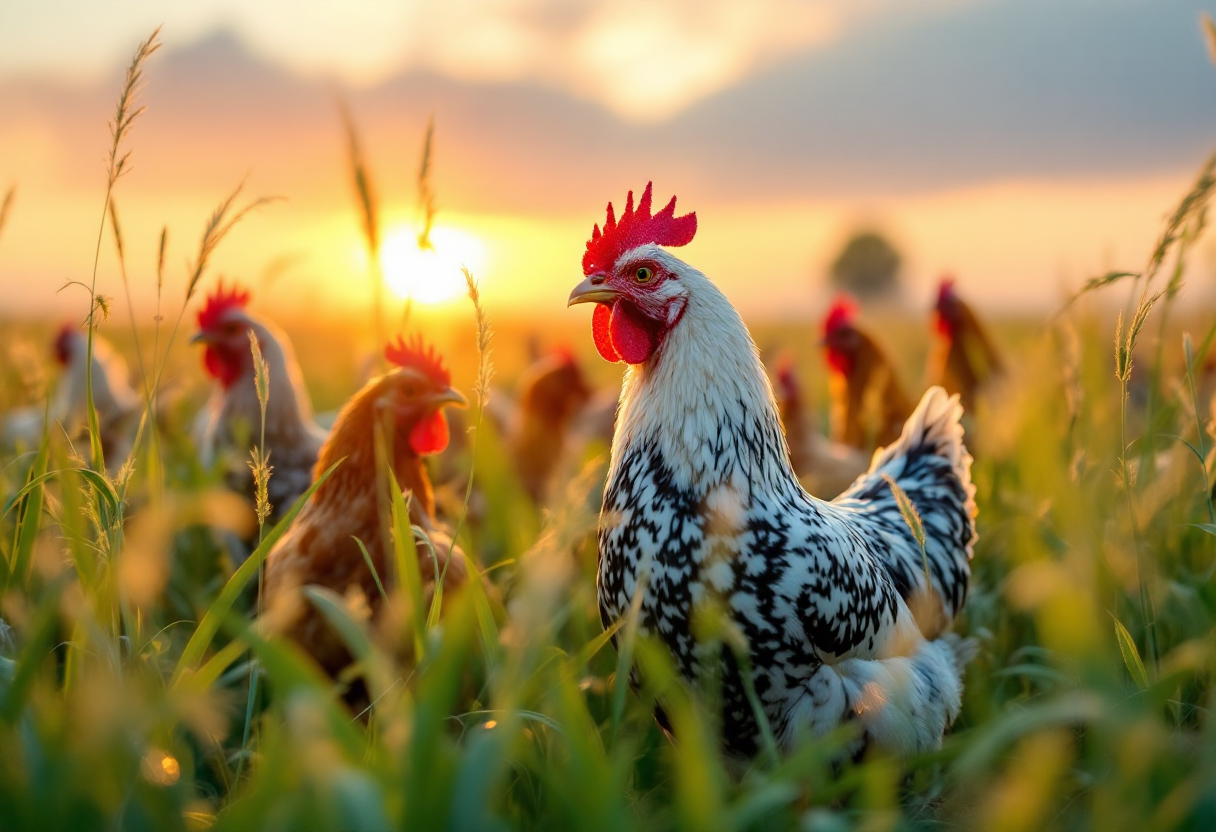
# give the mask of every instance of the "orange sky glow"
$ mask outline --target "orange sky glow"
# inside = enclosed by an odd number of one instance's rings
[[[214,207],[243,179],[245,196],[282,197],[249,215],[217,250],[209,276],[240,280],[284,316],[351,317],[366,309],[372,292],[334,92],[342,88],[357,121],[381,206],[383,275],[392,296],[455,311],[464,303],[462,265],[478,276],[489,309],[514,316],[562,315],[588,233],[608,203],[654,179],[657,197],[678,193],[680,209],[698,211],[699,236],[680,254],[717,281],[746,316],[779,319],[814,315],[829,302],[827,267],[850,231],[873,225],[888,234],[904,257],[905,301],[925,309],[938,278],[949,271],[983,309],[1011,313],[1050,310],[1086,278],[1107,269],[1136,269],[1145,261],[1165,217],[1189,187],[1215,132],[1189,101],[1150,119],[1139,114],[1162,96],[1142,95],[1113,69],[1036,80],[1035,64],[1011,46],[1012,62],[968,51],[967,26],[986,32],[1051,6],[994,0],[930,3],[913,13],[887,1],[798,3],[791,0],[580,4],[527,0],[498,5],[462,0],[448,5],[355,3],[339,25],[307,3],[293,19],[277,4],[203,3],[169,12],[162,49],[148,64],[144,112],[130,141],[132,171],[116,189],[134,304],[146,315],[156,304],[155,256],[161,227],[170,235],[165,304],[176,306],[204,224]],[[0,9],[0,190],[16,184],[13,211],[0,239],[0,315],[69,315],[83,306],[78,290],[60,287],[90,275],[104,192],[105,133],[124,52],[166,12],[157,3],[123,2],[123,14],[105,14],[74,0]],[[1159,14],[1134,1],[1120,30],[1131,44],[1147,20],[1164,20],[1159,42],[1188,44],[1176,71],[1205,95],[1216,86],[1187,2],[1170,0]],[[439,205],[431,252],[417,251],[415,175],[424,125],[432,114],[437,124],[433,185]],[[1203,245],[1193,259],[1188,292],[1210,303],[1216,257]],[[108,230],[98,271],[100,291],[121,298],[124,289]],[[991,73],[974,90],[954,65],[940,68],[941,43],[957,49],[947,59]],[[1053,102],[1050,89],[1072,83],[1077,90]],[[904,66],[915,85],[892,87]],[[58,30],[52,12],[78,15]]]

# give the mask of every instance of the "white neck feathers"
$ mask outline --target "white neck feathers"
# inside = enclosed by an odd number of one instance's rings
[[[686,310],[649,362],[627,368],[613,446],[612,477],[628,449],[639,444],[652,444],[672,472],[678,486],[702,493],[723,485],[746,491],[749,483],[793,477],[772,389],[746,326],[724,295],[701,273],[659,249],[665,264],[671,263],[688,297]]]

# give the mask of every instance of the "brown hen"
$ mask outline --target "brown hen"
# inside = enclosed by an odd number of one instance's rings
[[[946,277],[941,281],[934,313],[935,345],[928,364],[928,384],[942,386],[950,393],[958,393],[965,411],[972,411],[981,388],[1003,373],[1003,364],[997,351],[975,313],[956,292],[953,278]]]
[[[796,376],[792,361],[785,355],[778,364],[775,389],[779,413],[786,438],[793,470],[809,493],[827,498],[840,494],[868,469],[870,460],[863,452],[838,442],[833,442],[818,432],[815,419]]]
[[[316,476],[342,460],[331,476],[320,486],[267,557],[265,587],[268,610],[289,610],[288,623],[276,622],[326,670],[334,675],[351,661],[345,646],[321,615],[307,603],[293,603],[298,587],[321,585],[341,594],[362,593],[374,619],[381,605],[380,591],[355,538],[363,543],[375,568],[391,597],[393,572],[378,491],[375,436],[378,424],[383,425],[396,482],[411,495],[411,522],[426,531],[435,551],[436,561],[419,546],[419,564],[428,592],[433,590],[438,566],[446,590],[463,584],[468,573],[458,549],[448,561],[451,538],[435,523],[433,494],[423,457],[443,450],[450,436],[443,408],[447,405],[465,406],[465,398],[450,385],[450,375],[432,348],[425,348],[417,337],[408,346],[400,339],[384,353],[396,369],[367,383],[343,408],[318,456]]]
[[[514,404],[504,396],[495,396],[494,418],[505,440],[517,473],[530,497],[538,506],[545,503],[556,474],[584,442],[596,439],[610,443],[617,397],[614,392],[592,390],[573,354],[560,348],[533,361],[518,382],[518,399]]]
[[[849,297],[841,297],[836,300],[824,321],[822,343],[826,350],[826,359],[831,370],[830,387],[832,402],[831,439],[867,451],[875,446],[886,446],[898,438],[913,407],[889,359],[875,341],[856,326],[856,305]]]

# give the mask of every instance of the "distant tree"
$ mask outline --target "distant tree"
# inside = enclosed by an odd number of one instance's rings
[[[898,274],[901,263],[900,255],[886,238],[876,231],[866,230],[854,234],[833,262],[830,271],[832,284],[838,289],[849,292],[860,299],[870,299],[893,298],[899,291]]]

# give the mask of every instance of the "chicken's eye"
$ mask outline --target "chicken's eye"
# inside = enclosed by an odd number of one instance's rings
[[[645,284],[651,281],[654,275],[653,270],[644,266],[638,268],[635,275],[637,282]]]
[[[406,397],[411,398],[416,398],[418,391],[416,386],[411,384],[412,385],[407,385],[403,388],[403,392]]]
[[[230,334],[236,334],[239,330],[239,325],[235,322],[227,322],[224,326],[225,333]]]

